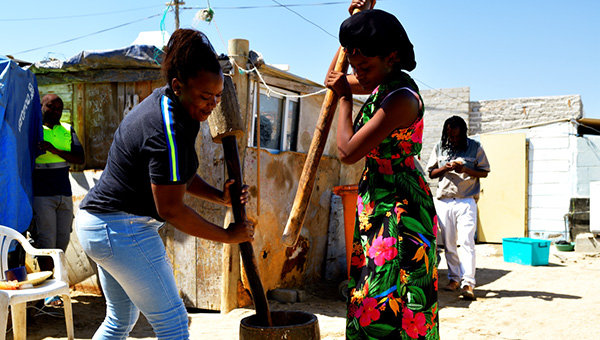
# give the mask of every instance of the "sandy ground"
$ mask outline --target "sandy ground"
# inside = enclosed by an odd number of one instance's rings
[[[559,252],[552,245],[548,266],[531,266],[503,262],[502,245],[482,244],[477,246],[477,275],[478,284],[475,290],[477,301],[466,301],[459,298],[458,293],[440,291],[440,334],[442,339],[471,339],[475,340],[522,339],[542,340],[551,339],[600,339],[600,283],[600,253]],[[302,303],[286,304],[270,301],[271,310],[298,310],[310,312],[317,316],[322,340],[344,339],[345,313],[345,304],[337,295],[337,282],[331,282],[305,288],[308,294],[308,300]],[[191,339],[229,340],[239,339],[240,319],[253,314],[253,309],[239,308],[227,314],[213,313],[190,313]],[[103,297],[73,293],[73,304],[76,339],[90,339],[104,316],[104,302]],[[63,320],[59,317],[41,313],[34,317],[36,311],[32,309],[28,321],[28,339],[67,339]],[[155,339],[151,328],[142,315],[129,339]],[[442,260],[439,269],[441,288],[447,283],[447,264]],[[55,308],[44,308],[50,312],[63,312]],[[6,339],[13,339],[10,331]]]

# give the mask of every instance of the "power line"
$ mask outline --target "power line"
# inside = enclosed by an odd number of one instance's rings
[[[307,4],[303,3],[299,4],[289,4],[285,5],[281,4],[273,5],[265,5],[243,6],[232,6],[210,7],[213,9],[255,9],[266,8],[289,7],[313,6],[335,5],[347,4],[347,1],[338,1],[334,2],[330,2],[314,3]],[[191,7],[186,7],[186,9],[194,9],[203,8],[200,6],[195,6]]]
[[[142,21],[156,17],[162,15],[162,13],[158,14],[152,15],[145,18],[129,22],[112,27],[91,33],[81,36],[56,43],[22,51],[12,54],[14,55],[26,53],[34,51],[41,49],[58,45],[70,42],[77,40],[94,35],[108,31],[125,26]]]
[[[429,88],[431,90],[438,93],[453,99],[461,103],[470,103],[470,101],[465,101],[457,97],[453,96],[441,91],[438,89],[434,88],[420,80],[414,77],[411,77],[416,81],[417,81],[422,84]]]
[[[302,18],[304,20],[310,23],[318,28],[327,34],[331,36],[335,39],[337,40],[338,38],[334,35],[333,35],[326,30],[324,29],[320,26],[304,17],[295,11],[288,7],[288,5],[284,5],[275,0],[272,0],[272,1],[285,8]]]
[[[80,14],[63,16],[28,18],[22,18],[0,19],[0,22],[36,21],[51,20],[57,20],[77,18],[100,16],[136,11],[153,8],[164,7],[161,5],[156,5],[152,6],[138,8],[118,11],[87,14]],[[224,6],[212,7],[212,9],[237,10],[268,8],[289,7],[297,7],[320,6],[347,4],[347,1],[335,1],[333,2],[327,2],[304,4],[306,3],[294,4],[289,4],[285,5],[281,4],[269,5],[243,6]],[[201,6],[188,6],[184,7],[180,7],[180,9],[194,9],[205,8]]]
[[[0,22],[5,22],[28,21],[37,21],[50,20],[67,19],[76,18],[89,17],[106,15],[122,13],[141,10],[159,7],[157,6],[148,6],[150,7],[145,7],[133,9],[118,11],[107,12],[99,13],[87,14],[83,14],[64,16],[49,17],[33,18],[8,19],[0,19]]]

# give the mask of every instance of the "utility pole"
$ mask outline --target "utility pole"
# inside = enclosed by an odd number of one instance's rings
[[[180,25],[179,16],[179,6],[181,5],[185,5],[185,2],[178,0],[174,0],[174,1],[167,3],[164,5],[170,6],[174,6],[175,18],[175,28],[176,30],[179,29]]]

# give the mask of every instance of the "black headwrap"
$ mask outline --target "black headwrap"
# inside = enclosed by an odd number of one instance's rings
[[[340,45],[350,51],[357,49],[365,56],[369,57],[378,56],[386,56],[397,50],[400,60],[400,68],[411,72],[416,66],[414,51],[413,47],[402,25],[395,16],[382,10],[373,9],[359,12],[351,16],[341,24],[339,35]]]

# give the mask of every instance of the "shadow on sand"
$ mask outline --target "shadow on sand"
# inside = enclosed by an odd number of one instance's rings
[[[72,298],[72,303],[74,323],[74,331],[76,339],[91,339],[96,330],[100,325],[104,318],[105,314],[105,301],[103,297],[92,295],[80,295]],[[64,319],[63,308],[49,307],[37,308],[41,306],[28,305],[27,310],[27,339],[66,338],[66,328]],[[151,338],[155,337],[151,327],[143,315],[140,316],[136,325],[130,334],[130,338],[134,339],[139,338]],[[12,331],[9,324],[6,339],[13,340]]]

